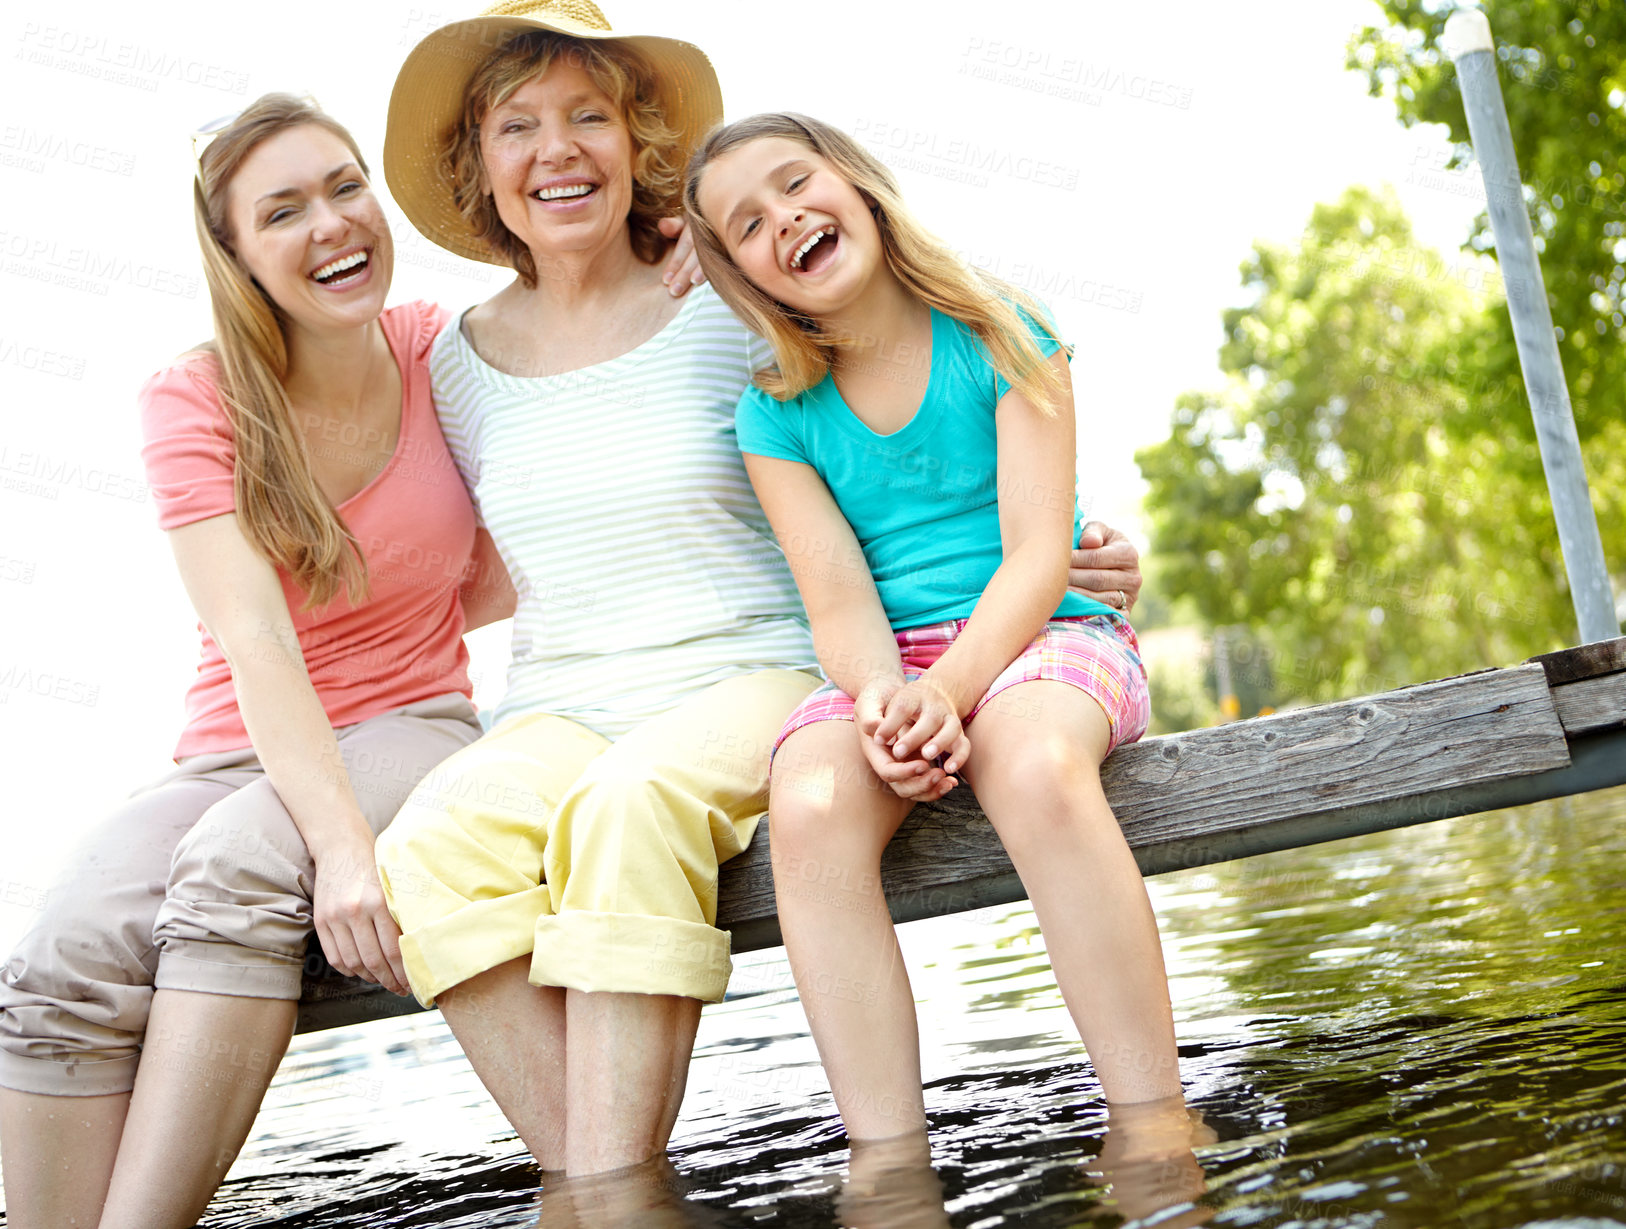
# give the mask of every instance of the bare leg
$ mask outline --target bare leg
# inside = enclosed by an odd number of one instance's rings
[[[55,1229],[96,1226],[102,1212],[130,1100],[128,1093],[89,1097],[53,1096],[0,1089],[0,1155],[3,1159],[7,1226],[11,1229]]]
[[[587,1175],[640,1163],[663,1152],[679,1111],[700,1010],[699,1001],[669,996],[577,992],[529,984],[530,956],[513,959],[442,993],[436,1001],[482,1082],[542,1168]]]
[[[1080,1032],[1109,1103],[1131,1103],[1181,1096],[1171,1009],[1158,930],[1142,878],[1102,791],[1098,768],[1110,739],[1106,715],[1085,692],[1064,683],[1047,680],[1024,683],[1003,692],[972,721],[975,752],[966,775],[1017,869],[1039,920],[1059,989]]]
[[[644,1162],[664,1151],[680,1107],[701,1007],[700,1001],[679,996],[570,991],[566,993],[569,1045],[566,1072],[566,1115],[569,1123],[566,1170],[572,1176],[600,1173]]]
[[[265,1092],[292,1035],[297,1012],[297,1002],[160,989],[154,995],[143,1052],[102,1219],[102,1229],[183,1229],[196,1223],[248,1135]]]
[[[771,850],[779,919],[802,1004],[849,1136],[856,1140],[883,1138],[922,1131],[925,1124],[915,1003],[880,881],[880,857],[911,807],[876,778],[864,758],[852,723],[832,721],[805,726],[786,739],[775,759],[770,800]]]
[[[529,955],[505,962],[438,995],[437,1002],[452,1031],[481,1080],[542,1169],[563,1170],[566,1166],[566,992],[556,987],[535,987],[528,982]]]

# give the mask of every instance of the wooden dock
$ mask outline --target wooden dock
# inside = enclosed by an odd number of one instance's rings
[[[1143,873],[1150,875],[1626,783],[1626,637],[1540,656],[1519,667],[1487,670],[1374,695],[1140,741],[1113,754],[1102,773],[1106,792]],[[1023,887],[968,789],[915,810],[887,850],[882,873],[893,917],[906,921],[1025,899]],[[723,866],[718,924],[731,931],[736,952],[775,946],[779,940],[765,824],[746,853]],[[329,970],[314,945],[297,1027],[311,1031],[421,1010],[415,1002]]]

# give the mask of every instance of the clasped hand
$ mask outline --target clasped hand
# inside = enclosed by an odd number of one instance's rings
[[[400,931],[389,912],[377,872],[371,842],[354,841],[345,848],[316,856],[316,878],[313,894],[315,928],[324,953],[330,964],[341,973],[373,981],[402,996],[410,990],[399,947]]]
[[[948,695],[927,676],[907,682],[893,679],[870,684],[855,698],[854,717],[864,755],[874,773],[900,797],[915,803],[940,799],[960,782],[957,776],[969,758],[971,749],[956,707]]]

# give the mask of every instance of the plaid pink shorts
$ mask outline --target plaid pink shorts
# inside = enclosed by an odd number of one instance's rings
[[[1093,698],[1107,716],[1111,732],[1109,750],[1137,740],[1145,733],[1150,715],[1148,685],[1135,634],[1128,621],[1117,613],[1054,619],[1046,623],[1030,644],[993,682],[974,708],[967,723],[998,693],[1019,683],[1044,679],[1072,684]],[[941,657],[969,621],[961,619],[907,629],[895,634],[907,679],[917,678]],[[853,719],[854,700],[828,681],[812,693],[792,712],[775,742],[775,750],[796,730],[819,721]]]

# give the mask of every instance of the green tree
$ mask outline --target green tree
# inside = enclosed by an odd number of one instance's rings
[[[1626,386],[1626,7],[1617,0],[1484,0],[1502,71],[1500,78],[1581,439],[1587,441],[1620,425]],[[1439,47],[1445,23],[1458,4],[1409,0],[1378,0],[1389,24],[1368,29],[1351,41],[1348,64],[1367,75],[1371,92],[1391,99],[1405,126],[1445,124],[1456,149],[1447,169],[1471,166],[1469,136],[1455,69]],[[1492,310],[1493,329],[1479,357],[1486,380],[1523,390],[1506,306]],[[1484,429],[1533,435],[1523,400],[1499,398],[1497,418],[1478,424]],[[1494,249],[1488,217],[1482,213],[1466,243],[1480,252]],[[1619,535],[1610,561],[1619,566]]]
[[[1230,380],[1220,389],[1181,396],[1168,440],[1139,452],[1153,525],[1152,573],[1211,626],[1242,625],[1267,649],[1254,671],[1267,668],[1279,702],[1333,698],[1520,659],[1573,640],[1573,619],[1532,434],[1496,436],[1479,425],[1511,395],[1506,382],[1483,379],[1477,365],[1495,337],[1485,307],[1497,299],[1497,281],[1483,260],[1454,264],[1419,246],[1393,193],[1350,188],[1336,204],[1318,206],[1297,246],[1258,245],[1241,270],[1250,305],[1227,312],[1220,363]]]

